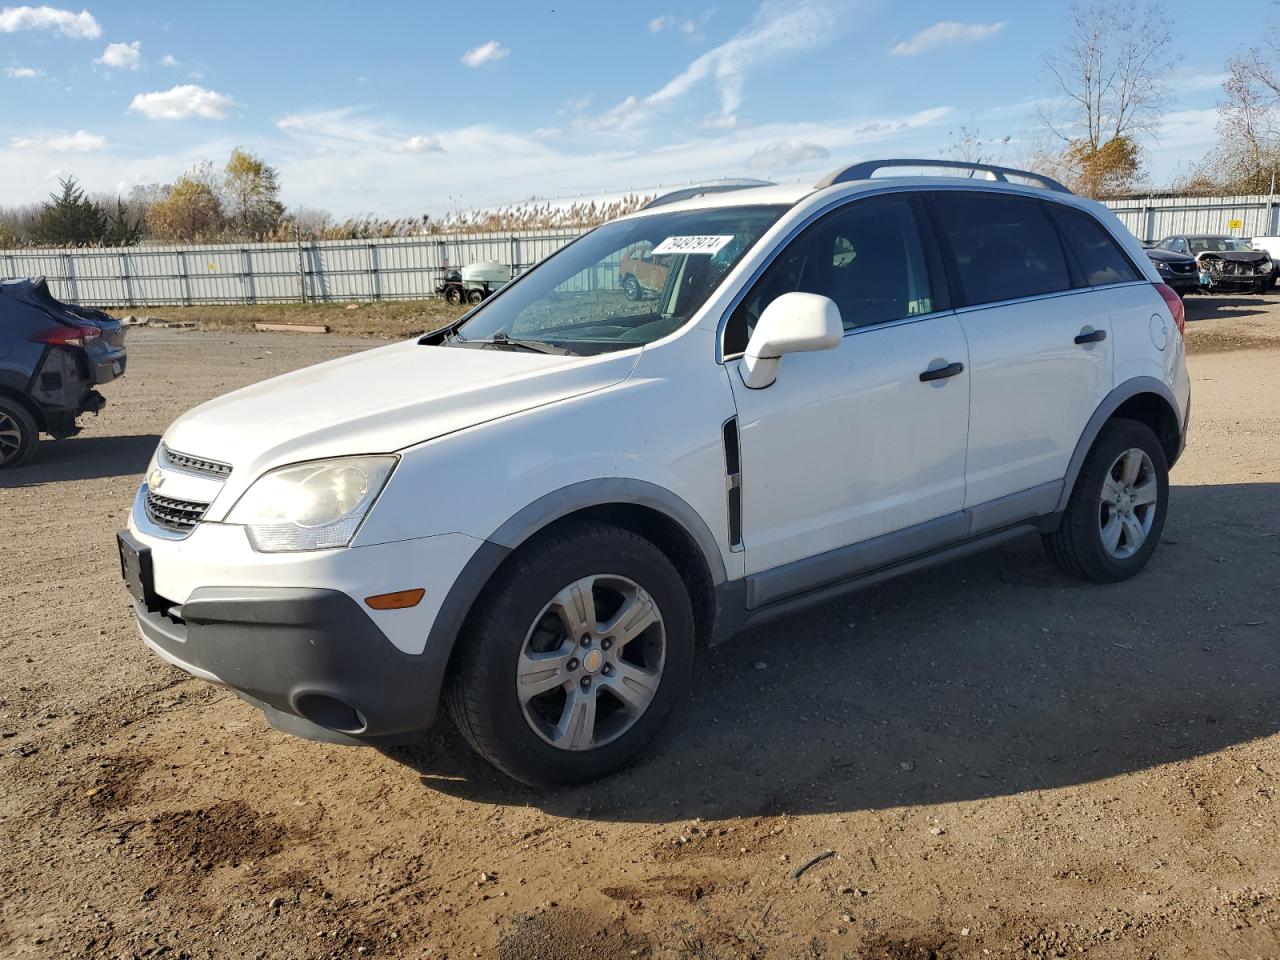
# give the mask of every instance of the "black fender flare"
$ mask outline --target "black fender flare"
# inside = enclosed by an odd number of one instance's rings
[[[1148,376],[1138,376],[1125,381],[1114,388],[1103,400],[1089,419],[1073,452],[1064,480],[1063,488],[1056,509],[1058,513],[1065,510],[1086,457],[1103,426],[1123,403],[1135,396],[1142,394],[1155,394],[1166,402],[1178,423],[1180,434],[1185,435],[1185,425],[1172,391],[1164,381]]]
[[[718,543],[701,515],[683,499],[657,484],[630,478],[613,477],[580,481],[545,495],[533,501],[503,523],[484,540],[449,588],[429,632],[425,650],[443,663],[447,661],[465,620],[480,594],[506,558],[532,536],[558,520],[587,508],[621,504],[643,506],[661,513],[680,526],[697,546],[707,565],[714,586],[718,587],[728,579]]]

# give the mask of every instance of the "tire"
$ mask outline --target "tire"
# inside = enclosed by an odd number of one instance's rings
[[[455,286],[448,286],[445,291],[445,298],[448,303],[452,305],[460,305],[463,300],[463,295],[461,289]]]
[[[1115,419],[1105,424],[1082,466],[1059,529],[1042,537],[1047,551],[1063,571],[1072,576],[1099,583],[1115,583],[1131,577],[1144,567],[1160,540],[1168,505],[1168,464],[1163,448],[1151,429],[1133,420]],[[1126,469],[1136,463],[1134,478],[1126,482]]]
[[[694,648],[694,621],[689,597],[678,571],[657,547],[634,532],[604,524],[585,524],[544,535],[521,548],[483,593],[461,636],[446,687],[446,700],[456,725],[475,751],[508,776],[534,786],[582,783],[601,778],[629,763],[653,737],[688,686]],[[574,624],[584,583],[593,598],[595,629]],[[530,696],[518,692],[518,676],[544,689]],[[611,633],[631,625],[633,636],[618,643]],[[629,709],[613,691],[619,689],[636,705]]]
[[[10,397],[0,395],[0,469],[19,467],[30,461],[34,454],[39,440],[39,432],[35,420],[25,406]]]
[[[623,292],[628,300],[637,301],[641,299],[643,295],[643,290],[637,278],[633,275],[629,274],[623,278],[622,285]]]
[[[472,304],[479,304],[484,298],[484,292],[478,289],[472,289],[466,293],[467,301]]]

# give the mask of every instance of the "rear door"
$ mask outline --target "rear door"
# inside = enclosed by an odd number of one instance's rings
[[[965,507],[979,507],[1010,496],[1015,509],[978,512],[973,533],[988,525],[986,517],[1011,522],[1051,508],[1079,436],[1113,381],[1109,312],[1094,294],[1067,250],[1047,204],[1037,198],[992,192],[939,191],[930,196],[930,207],[959,302],[957,312],[969,346],[971,385]]]

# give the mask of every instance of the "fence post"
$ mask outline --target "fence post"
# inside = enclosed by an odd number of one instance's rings
[[[134,304],[130,280],[130,273],[128,261],[128,251],[122,248],[118,255],[121,271],[121,280],[124,293],[124,303],[131,308]]]
[[[304,304],[308,302],[308,297],[305,268],[304,265],[304,253],[300,231],[295,225],[295,239],[297,251],[297,264],[299,295],[300,301]]]
[[[185,250],[178,250],[179,266],[179,275],[182,300],[182,305],[189,307],[192,303],[191,286],[187,260],[187,255]]]
[[[74,262],[71,253],[65,250],[62,254],[64,269],[63,279],[66,286],[66,293],[67,299],[73,302],[78,302],[78,292],[76,287],[75,278]]]
[[[250,304],[256,303],[256,292],[253,281],[252,261],[248,248],[240,248],[241,260],[241,277],[244,302]]]
[[[381,283],[379,267],[379,252],[376,243],[371,242],[367,244],[368,250],[368,268],[370,275],[370,289],[371,299],[376,301],[381,299]]]
[[[1155,240],[1156,212],[1152,198],[1148,198],[1144,203],[1144,240],[1149,242]]]
[[[511,255],[510,266],[510,272],[512,280],[519,275],[520,271],[522,251],[521,252],[520,238],[513,235],[510,239],[510,251]]]

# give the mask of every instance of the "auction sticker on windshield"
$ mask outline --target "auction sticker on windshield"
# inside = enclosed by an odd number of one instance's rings
[[[667,238],[651,251],[651,255],[678,254],[714,255],[734,238],[730,235],[703,235],[701,236],[672,236]]]

